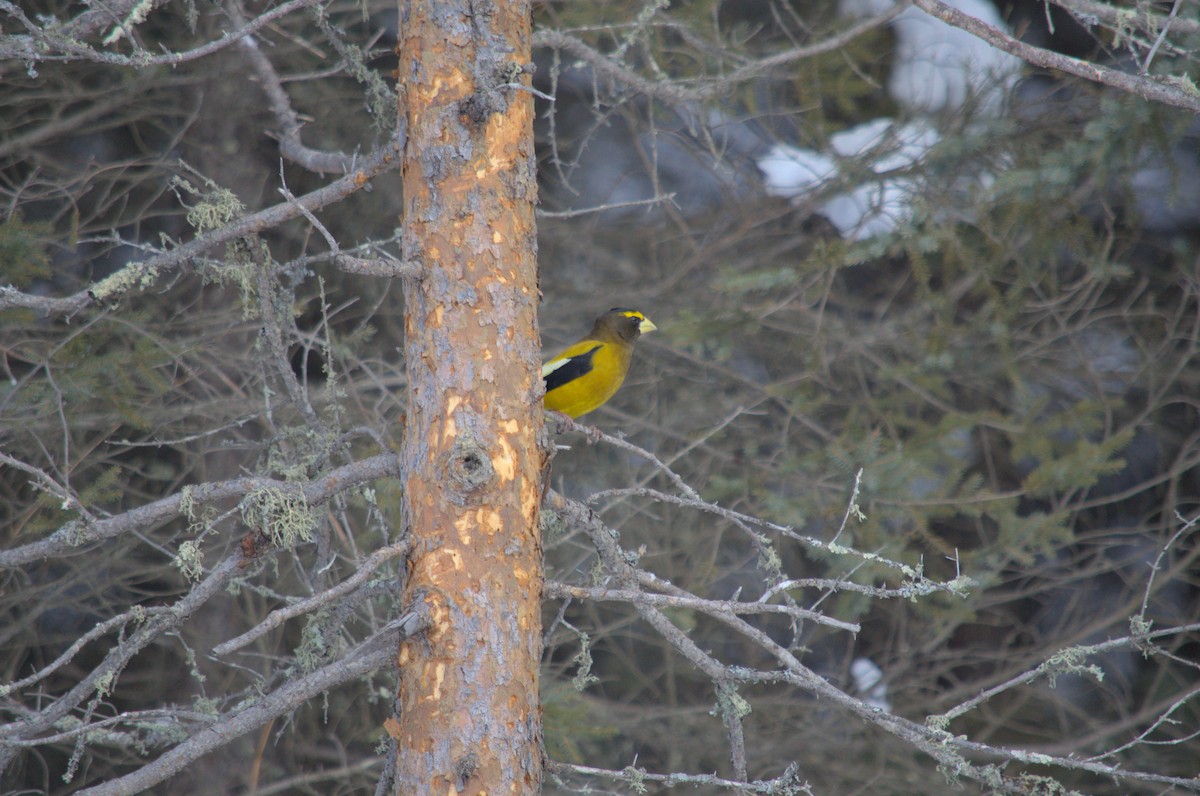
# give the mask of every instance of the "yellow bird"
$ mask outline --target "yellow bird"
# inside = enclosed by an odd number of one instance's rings
[[[589,334],[545,363],[542,370],[545,386],[544,407],[577,418],[594,410],[609,400],[621,386],[630,366],[634,342],[642,335],[657,328],[642,312],[626,308],[614,308],[597,318]]]

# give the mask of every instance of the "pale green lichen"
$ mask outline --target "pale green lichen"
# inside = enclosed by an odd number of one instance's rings
[[[290,547],[299,542],[311,542],[318,525],[317,517],[299,490],[286,492],[277,486],[249,492],[239,506],[243,521],[248,527],[262,529],[276,546]]]
[[[95,683],[94,688],[96,693],[99,698],[104,699],[110,696],[117,679],[116,673],[110,670],[100,674]]]
[[[203,556],[197,541],[189,540],[180,544],[177,554],[172,563],[187,580],[198,581],[203,572]]]
[[[75,547],[90,541],[90,535],[82,522],[78,520],[71,520],[64,524],[61,532],[65,537],[68,545]]]
[[[767,576],[768,580],[777,581],[784,579],[782,561],[778,553],[767,539],[760,537],[759,556],[756,566]]]
[[[89,292],[94,299],[100,302],[106,302],[112,298],[133,290],[145,289],[154,285],[161,273],[161,268],[139,262],[130,264],[96,283],[92,286]]]
[[[571,660],[579,667],[572,681],[573,687],[578,691],[583,691],[589,686],[599,682],[599,678],[591,674],[593,661],[590,649],[590,638],[588,634],[580,632],[578,635],[581,646],[580,652]]]
[[[1086,659],[1090,652],[1088,648],[1075,646],[1063,649],[1054,654],[1038,668],[1039,673],[1047,675],[1052,688],[1056,687],[1057,677],[1062,674],[1092,675],[1098,682],[1103,682],[1104,672],[1100,667],[1095,665],[1085,665],[1081,662]]]
[[[229,245],[226,258],[218,262],[210,262],[202,272],[202,279],[207,283],[215,283],[222,286],[235,285],[239,291],[243,304],[243,317],[248,319],[261,313],[259,294],[259,277],[261,268],[272,263],[271,253],[265,241],[255,236],[240,239]]]
[[[295,651],[296,664],[302,672],[307,673],[314,671],[330,659],[331,646],[324,632],[326,617],[320,613],[309,618],[302,631],[300,644]]]
[[[187,209],[186,219],[198,234],[223,226],[244,212],[245,207],[238,197],[230,190],[203,177],[206,190],[202,190],[183,177],[175,177],[170,184],[177,194],[181,191],[197,199],[196,203]]]
[[[1082,796],[1078,791],[1070,790],[1053,778],[1024,773],[1019,775],[1015,778],[1020,787],[1020,792],[1030,794],[1034,796]]]
[[[111,46],[116,43],[122,38],[130,34],[133,28],[145,21],[155,4],[152,0],[143,0],[131,9],[124,20],[113,28],[101,41],[106,46]]]
[[[719,715],[727,719],[740,720],[751,712],[752,708],[749,702],[739,694],[734,686],[724,683],[717,686],[717,703],[713,710],[711,715]]]
[[[1166,76],[1162,80],[1169,85],[1194,97],[1200,97],[1200,90],[1187,74]]]
[[[941,585],[944,589],[958,596],[964,597],[969,596],[970,590],[979,586],[979,582],[972,578],[961,575]]]
[[[646,793],[647,789],[645,782],[645,771],[631,766],[622,769],[621,774],[626,780],[630,787],[637,793]]]
[[[179,512],[192,523],[195,523],[195,513],[194,486],[190,485],[185,485],[180,492]]]
[[[950,721],[950,717],[944,714],[931,715],[926,717],[925,722],[926,727],[940,734],[946,734]]]
[[[1036,764],[1048,765],[1054,762],[1050,756],[1041,753],[1027,752],[1020,750],[1013,750],[1016,758],[1024,762]]]
[[[193,709],[200,713],[214,718],[219,715],[220,703],[215,699],[208,697],[197,695],[193,700]]]
[[[1135,615],[1130,617],[1130,622],[1131,634],[1135,636],[1143,636],[1148,635],[1151,631],[1153,626],[1153,622],[1148,620],[1142,615]]]

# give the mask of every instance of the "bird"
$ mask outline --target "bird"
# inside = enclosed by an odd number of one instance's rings
[[[622,385],[630,366],[634,344],[642,334],[656,330],[656,325],[640,311],[626,308],[613,308],[598,317],[585,337],[545,362],[542,373],[545,384],[544,408],[569,416],[574,419],[593,411],[608,401]]]

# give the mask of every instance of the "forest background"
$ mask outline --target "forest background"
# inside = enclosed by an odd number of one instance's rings
[[[1003,3],[985,34],[1021,61],[985,56],[957,82],[925,73],[907,88],[896,76],[912,53],[914,14],[984,13],[988,4],[696,1],[534,4],[534,66],[505,76],[509,91],[536,95],[540,325],[547,351],[572,341],[611,305],[642,309],[660,329],[641,341],[624,391],[585,421],[600,432],[560,431],[541,522],[546,571],[541,694],[549,792],[654,792],[685,783],[704,793],[1165,793],[1197,791],[1198,667],[1200,160],[1196,77],[1200,24],[1196,4]],[[396,765],[394,652],[406,557],[396,466],[406,409],[403,280],[421,277],[402,236],[394,50],[402,16],[386,2],[15,4],[0,0],[0,16],[0,741],[0,792],[69,793],[183,760],[169,793],[388,793]],[[186,744],[206,730],[219,740],[201,752]]]

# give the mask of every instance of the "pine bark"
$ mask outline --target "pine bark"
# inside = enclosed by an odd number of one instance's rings
[[[538,525],[542,456],[537,443],[542,431],[534,205],[537,193],[532,142],[532,95],[512,86],[529,84],[531,8],[527,1],[412,0],[401,7],[399,55],[400,121],[407,131],[403,168],[405,259],[421,263],[423,276],[405,283],[405,353],[408,382],[407,424],[402,454],[405,489],[404,520],[415,544],[406,582],[406,600],[427,610],[429,628],[400,646],[400,711],[392,731],[399,744],[397,794],[537,793],[541,783],[541,724],[538,703],[538,668],[541,644],[542,553]]]

